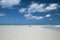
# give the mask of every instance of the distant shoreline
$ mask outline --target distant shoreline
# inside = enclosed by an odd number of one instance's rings
[[[60,25],[60,24],[0,24],[1,25]]]

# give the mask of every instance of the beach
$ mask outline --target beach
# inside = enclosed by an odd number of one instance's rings
[[[40,25],[32,25],[30,28],[29,25],[0,25],[0,40],[60,40],[60,31],[57,31],[53,29],[45,28]]]

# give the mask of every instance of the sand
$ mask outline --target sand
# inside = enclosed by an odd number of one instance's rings
[[[60,31],[52,30],[53,29],[43,28],[43,27],[39,25],[38,27],[38,25],[34,25],[31,27],[30,27],[27,25],[0,25],[0,40],[60,40]]]

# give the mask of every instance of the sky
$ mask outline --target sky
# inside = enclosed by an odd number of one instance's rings
[[[29,24],[36,25],[43,25],[41,24],[46,25],[59,25],[60,23],[60,0],[0,0],[0,24],[18,24],[25,25],[23,24],[29,25],[27,24],[31,25]]]

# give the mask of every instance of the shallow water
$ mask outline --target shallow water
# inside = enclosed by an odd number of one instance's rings
[[[43,27],[42,26],[44,25],[38,25],[40,26],[36,25],[32,25],[30,28],[29,25],[0,25],[0,40],[60,40],[60,31],[56,31],[56,30],[49,28],[51,29]]]

